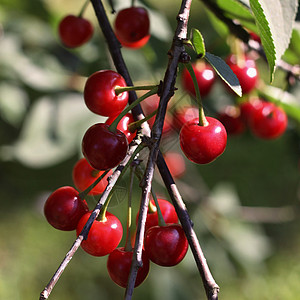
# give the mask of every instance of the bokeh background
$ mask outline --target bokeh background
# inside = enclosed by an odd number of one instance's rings
[[[0,250],[0,300],[28,300],[37,299],[75,239],[75,233],[58,231],[51,227],[46,221],[43,214],[43,205],[49,194],[60,186],[72,185],[72,167],[81,156],[80,142],[85,130],[91,125],[104,119],[89,112],[83,103],[82,90],[87,76],[100,69],[113,68],[106,45],[91,6],[87,10],[85,15],[95,26],[94,38],[80,49],[71,50],[64,48],[57,37],[57,25],[60,19],[67,14],[78,14],[84,1],[33,0],[1,0],[0,9]],[[194,223],[194,227],[214,277],[221,288],[220,299],[227,300],[237,299],[284,300],[297,299],[300,291],[299,155],[300,151],[298,122],[291,119],[286,133],[281,138],[271,141],[260,140],[247,131],[238,136],[229,136],[226,152],[210,165],[198,166],[186,160],[186,174],[176,181],[185,201]],[[180,1],[142,1],[151,11],[151,38],[149,44],[140,50],[122,50],[130,72],[135,83],[145,82],[156,83],[162,78],[167,64],[167,52],[171,43]],[[79,249],[51,294],[50,299],[65,300],[122,299],[124,291],[110,280],[106,268],[106,257],[94,258]],[[150,273],[145,283],[135,290],[134,299],[155,300],[205,299],[205,293],[190,251],[183,262],[172,268],[162,268],[152,264]],[[208,14],[199,0],[192,4],[190,27],[201,29],[209,51],[225,58],[230,52],[227,30]],[[221,82],[217,82],[204,104],[207,114],[214,115],[221,107],[236,100],[226,92]],[[118,216],[125,227],[127,179],[125,175],[114,196],[109,210]],[[162,151],[179,151],[178,134],[174,132],[163,140]],[[190,99],[180,88],[180,79],[177,84],[179,89],[171,103],[189,103]],[[273,86],[286,89],[285,73],[279,70],[276,74]],[[169,199],[157,172],[154,186],[159,195]],[[286,58],[292,63],[299,63],[299,44],[294,42],[294,51]],[[261,80],[268,79],[266,63],[258,59]],[[134,191],[134,213],[137,213],[140,191],[136,180]],[[299,83],[289,89],[295,99],[299,101]],[[129,1],[115,1],[116,9],[123,8],[130,5]],[[110,20],[114,19],[107,2],[105,3]],[[91,210],[96,200],[89,197],[88,202]],[[299,36],[295,33],[296,42]]]

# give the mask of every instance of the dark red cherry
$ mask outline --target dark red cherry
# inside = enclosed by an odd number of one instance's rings
[[[133,251],[125,251],[124,247],[119,247],[121,248],[117,248],[109,254],[107,262],[107,269],[110,276],[113,281],[118,285],[124,288],[126,288],[129,276],[132,261]],[[146,278],[149,272],[150,266],[150,262],[144,250],[142,253],[142,267],[139,268],[138,271],[134,287],[139,286]]]
[[[95,220],[92,225],[88,234],[87,239],[81,242],[81,246],[84,250],[86,252],[94,256],[104,256],[112,252],[118,245],[122,239],[123,231],[122,225],[117,217],[107,211],[106,213],[105,219],[102,221]],[[91,211],[82,216],[77,226],[76,230],[77,236],[80,234],[91,214]]]
[[[273,103],[263,101],[262,105],[260,108],[253,111],[249,124],[249,126],[253,134],[263,139],[274,139],[280,137],[285,131],[287,126],[288,120],[286,114],[282,108],[278,107]]]
[[[124,133],[117,129],[114,133],[109,130],[109,125],[101,123],[97,123],[89,128],[86,132],[83,138],[82,143],[82,150],[83,154],[89,163],[94,169],[101,170],[105,170],[110,169],[115,167],[125,158],[128,148],[128,141]]]
[[[116,36],[122,45],[126,47],[133,48],[139,48],[145,45],[148,41],[150,37],[150,22],[147,10],[142,7],[132,7],[127,8],[119,11],[116,17],[114,27]]]
[[[192,64],[198,84],[200,93],[202,97],[208,95],[212,88],[215,81],[215,73],[212,67],[209,65],[203,62],[199,62],[193,65]],[[196,95],[194,86],[191,75],[189,73],[186,67],[183,71],[182,76],[182,80],[183,88],[189,93],[195,97]]]
[[[150,228],[146,233],[144,247],[145,245],[145,251],[151,261],[158,265],[163,266],[174,266],[181,262],[185,256],[187,252],[188,248],[188,243],[181,225],[177,224],[168,224],[165,226],[155,226]]]
[[[72,15],[67,15],[60,21],[58,29],[59,36],[62,42],[66,47],[73,48],[78,47],[86,43],[92,37],[93,33],[93,27],[91,23],[86,19]]]
[[[115,116],[119,114],[124,109],[128,102],[128,92],[126,91],[121,93],[117,95],[115,91],[115,87],[126,87],[126,83],[123,77],[118,73],[114,71],[110,70],[103,70],[93,73],[87,80],[84,89],[84,97],[85,103],[90,110],[95,113],[104,116]]]
[[[208,124],[204,126],[199,126],[199,120],[200,119],[196,118],[186,123],[182,128],[180,132],[180,145],[182,150],[188,159],[196,163],[201,164],[205,164],[211,162],[224,152],[226,147],[227,139],[227,135],[226,130],[221,122],[214,118],[210,117],[206,117]]]
[[[136,130],[135,132],[131,132],[128,127],[130,124],[134,122],[134,119],[131,113],[127,113],[120,121],[117,126],[117,129],[123,132],[126,136],[128,140],[128,144],[129,143],[133,140],[136,135]],[[113,122],[117,117],[117,116],[113,117],[109,117],[106,121],[105,124],[111,125]]]
[[[248,125],[252,116],[252,113],[256,110],[263,106],[263,100],[262,100],[258,98],[254,98],[243,102],[239,105],[240,109],[241,117],[245,124]]]
[[[74,165],[72,173],[72,176],[74,184],[80,191],[83,191],[89,187],[98,178],[104,173],[104,171],[100,171],[95,169],[91,167],[87,160],[85,158],[81,158],[83,159],[78,160],[76,164]],[[107,175],[89,192],[89,195],[98,195],[104,192],[108,182],[107,181],[108,177],[112,174],[112,171],[109,171]]]
[[[64,186],[54,191],[48,198],[45,203],[44,208],[44,213],[47,220],[53,227],[60,230],[67,231],[75,230],[78,223],[81,217],[88,211],[88,207],[85,201],[79,198],[79,193],[72,187],[68,186]]]

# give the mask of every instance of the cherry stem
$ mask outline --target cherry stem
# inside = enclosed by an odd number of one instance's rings
[[[86,0],[80,11],[78,15],[78,17],[82,18],[85,11],[87,7],[90,2],[90,0]]]
[[[132,86],[118,87],[120,86],[115,87],[115,94],[118,95],[124,92],[128,91],[145,90],[152,90],[157,87],[159,86],[157,85],[146,85],[142,86]]]
[[[202,100],[198,84],[195,73],[193,69],[192,65],[189,61],[189,63],[185,64],[185,66],[190,74],[193,81],[195,91],[196,95],[196,100],[198,105],[199,111],[199,125],[202,126],[206,126],[208,125],[208,121],[206,119],[204,111],[203,106]]]
[[[141,127],[141,125],[150,119],[154,116],[156,115],[157,111],[157,109],[150,114],[144,118],[140,120],[133,122],[128,125],[128,130],[133,133],[134,132],[139,128]]]
[[[130,252],[128,251],[132,251],[131,237],[132,219],[132,192],[134,177],[135,173],[136,165],[132,165],[130,171],[130,178],[128,196],[128,203],[127,222],[127,229],[126,240],[124,250]]]
[[[114,186],[104,204],[102,207],[100,212],[97,218],[96,219],[101,222],[105,221],[106,219],[106,212],[110,202],[112,198],[113,193],[115,188],[115,186]]]
[[[84,199],[85,199],[85,198],[92,189],[105,177],[109,171],[110,170],[106,170],[103,174],[96,179],[90,186],[83,191],[79,193],[79,198]]]
[[[151,189],[151,193],[155,203],[157,211],[158,217],[158,225],[161,226],[165,226],[167,225],[164,219],[159,205],[158,200],[155,193],[154,192],[152,188]]]
[[[117,126],[121,119],[131,110],[137,105],[144,100],[149,97],[157,93],[158,89],[158,86],[154,86],[156,87],[154,88],[139,98],[137,99],[124,109],[117,117],[109,127],[109,129],[111,132],[115,132],[117,128]]]

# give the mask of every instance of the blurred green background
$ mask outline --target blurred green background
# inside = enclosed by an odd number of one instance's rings
[[[2,0],[0,6],[0,238],[0,300],[26,300],[37,299],[75,239],[75,233],[57,231],[48,224],[43,215],[43,204],[52,191],[63,185],[72,185],[72,167],[80,156],[80,142],[86,128],[102,119],[88,111],[83,102],[82,91],[86,77],[98,69],[113,68],[105,44],[90,4],[85,15],[96,26],[92,41],[76,50],[68,50],[59,43],[56,29],[59,21],[65,14],[78,14],[84,1],[37,0],[33,1]],[[176,181],[192,217],[197,234],[211,270],[221,289],[220,298],[226,300],[239,299],[282,300],[297,299],[300,292],[299,151],[298,122],[290,120],[289,128],[282,138],[272,141],[261,141],[247,132],[239,136],[229,137],[226,152],[213,163],[205,166],[197,166],[186,160],[186,175]],[[180,1],[155,1],[142,2],[151,10],[151,26],[152,36],[148,45],[139,50],[122,50],[134,82],[158,82],[163,76]],[[79,249],[51,294],[50,299],[66,300],[93,299],[122,299],[124,291],[110,280],[106,268],[106,258],[91,257]],[[191,253],[182,262],[174,268],[162,268],[152,264],[150,273],[145,283],[136,289],[132,299],[162,299],[166,300],[195,299],[205,299],[205,293]],[[204,36],[209,51],[224,57],[229,53],[226,30],[209,19],[200,1],[193,1],[190,26],[200,29]],[[219,107],[234,101],[218,81],[205,103],[206,112],[213,115]],[[127,183],[125,175],[113,200],[109,210],[118,216],[125,227],[126,207],[124,192]],[[174,134],[162,142],[163,150],[179,151],[178,135]],[[154,185],[158,193],[168,198],[157,172]],[[284,73],[277,71],[274,87],[285,87]],[[140,190],[135,181],[134,200],[134,213],[137,213]],[[266,64],[259,61],[260,74],[263,79],[268,77]],[[291,91],[295,99],[299,99],[300,90],[297,83]],[[116,8],[124,8],[129,5],[129,1],[116,1]],[[177,100],[189,101],[179,88]],[[299,56],[289,55],[289,59],[294,63],[299,63]],[[91,197],[88,201],[91,210],[96,202]],[[114,15],[109,14],[109,18],[113,21]]]

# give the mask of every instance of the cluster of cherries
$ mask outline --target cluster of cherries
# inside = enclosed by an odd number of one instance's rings
[[[128,94],[124,78],[113,70],[102,70],[94,73],[87,79],[84,89],[84,101],[89,110],[96,114],[107,117],[106,122],[92,125],[85,133],[82,140],[82,152],[84,157],[77,161],[72,174],[75,187],[65,186],[54,191],[48,198],[44,207],[44,213],[47,220],[54,228],[65,231],[76,230],[77,236],[81,234],[92,213],[84,199],[88,195],[100,195],[105,189],[108,177],[112,174],[112,170],[121,163],[127,153],[129,145],[136,136],[136,132],[130,125],[134,123],[133,115],[128,112],[124,115],[124,110],[128,103]],[[172,127],[178,129],[181,149],[188,159],[199,164],[210,163],[225,151],[227,140],[227,132],[232,134],[242,132],[246,123],[257,136],[268,139],[280,136],[286,130],[287,118],[283,110],[271,103],[256,99],[228,108],[216,118],[201,116],[201,110],[193,106],[175,110],[171,119],[166,115],[163,133],[167,133]],[[156,202],[150,201],[147,215],[143,248],[143,266],[139,268],[135,285],[143,283],[149,272],[150,261],[161,266],[174,266],[183,260],[188,248],[188,243],[172,203],[158,198]],[[129,247],[127,241],[125,247],[118,247],[123,235],[123,228],[119,219],[105,208],[91,226],[86,240],[82,240],[81,247],[92,256],[108,256],[107,263],[108,272],[113,281],[126,288],[131,265],[133,253],[131,240]],[[147,11],[140,7],[132,7],[119,11],[115,20],[115,33],[123,47],[138,48],[146,44],[149,39],[149,17]],[[67,15],[59,24],[59,35],[63,44],[71,48],[82,46],[92,37],[93,27],[89,21],[80,16]],[[239,79],[244,94],[250,93],[255,87],[257,82],[257,71],[254,61],[246,57],[242,65],[237,62],[235,56],[230,56],[226,61]],[[202,62],[193,65],[201,96],[206,96],[212,88],[215,80],[214,69]],[[194,96],[196,95],[194,85],[191,77],[186,68],[181,76],[184,89]],[[164,157],[171,168],[185,162],[175,153]],[[148,115],[158,108],[159,97],[153,95]],[[183,174],[182,169],[171,172],[178,177]],[[101,180],[91,190],[90,187],[97,179]],[[154,117],[148,121],[151,127],[154,121]]]

